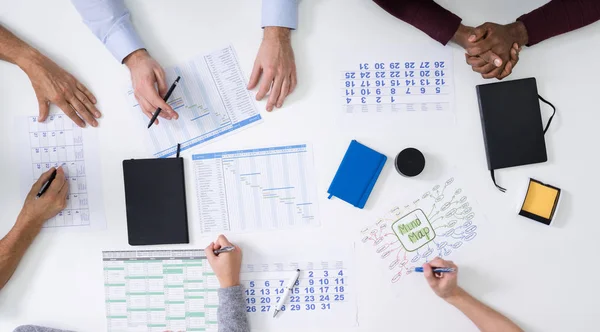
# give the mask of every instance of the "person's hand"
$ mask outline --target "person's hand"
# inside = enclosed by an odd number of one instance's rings
[[[30,80],[38,100],[39,108],[39,114],[38,121],[41,122],[45,121],[49,113],[50,103],[54,103],[75,123],[80,127],[85,127],[86,123],[94,127],[98,126],[97,118],[101,118],[101,114],[95,105],[97,101],[94,95],[82,84],[70,74],[64,70],[51,60],[45,56],[36,52],[23,68]]]
[[[239,285],[240,283],[240,276],[242,253],[240,248],[230,243],[224,235],[219,235],[216,241],[211,243],[205,248],[205,252],[211,267],[215,273],[219,281],[221,289]],[[234,251],[222,253],[217,256],[213,251],[228,246],[233,246],[235,247]]]
[[[470,56],[480,56],[490,51],[497,55],[501,59],[493,59],[493,61],[488,61],[488,66],[480,66],[477,68],[486,67],[481,69],[483,78],[491,78],[496,77],[500,79],[509,75],[518,60],[518,55],[520,48],[528,43],[528,36],[526,28],[522,22],[517,21],[513,23],[505,25],[501,25],[487,22],[473,29],[473,34],[468,37],[469,44],[465,48],[467,52]],[[492,63],[496,67],[490,71]],[[513,60],[517,55],[517,60]]]
[[[473,71],[480,73],[482,77],[487,79],[495,77],[500,80],[505,78],[510,75],[515,67],[519,60],[519,54],[522,48],[516,43],[512,47],[510,54],[510,59],[502,69],[502,71],[497,76],[493,76],[492,71],[495,71],[497,68],[494,64],[486,62],[484,59],[478,56],[471,56],[465,53],[466,63],[472,67]]]
[[[472,44],[477,41],[477,36],[474,27],[467,26],[460,24],[452,39],[451,40],[466,50],[474,45]],[[490,50],[488,50],[472,57],[480,59],[486,64],[494,64],[494,69],[502,65],[502,59],[496,54]]]
[[[134,95],[140,106],[144,114],[151,119],[157,108],[161,107],[162,110],[159,116],[168,120],[174,119],[178,119],[178,115],[169,104],[165,102],[161,96],[165,96],[168,90],[165,78],[166,78],[165,72],[158,62],[151,57],[146,50],[140,49],[132,53],[125,58],[123,62],[129,68],[134,91]],[[158,118],[154,123],[158,125]]]
[[[295,61],[290,39],[290,29],[282,27],[266,27],[264,30],[264,37],[256,58],[248,86],[248,89],[254,89],[257,85],[263,73],[262,81],[255,99],[260,101],[270,92],[266,107],[266,111],[272,111],[275,106],[279,108],[282,107],[284,101],[287,96],[292,93],[296,86],[297,82]]]
[[[423,265],[424,274],[427,281],[434,292],[441,298],[446,300],[458,294],[460,289],[457,285],[457,281],[458,267],[451,261],[446,261],[438,257],[435,258],[435,259]],[[454,268],[456,272],[448,273],[434,273],[432,268]]]
[[[68,182],[65,177],[64,170],[59,167],[55,178],[47,190],[40,198],[35,198],[41,188],[51,176],[53,169],[43,173],[31,189],[27,196],[19,216],[28,222],[33,222],[41,225],[47,220],[55,216],[61,211],[65,209],[67,205],[66,199],[69,187]]]

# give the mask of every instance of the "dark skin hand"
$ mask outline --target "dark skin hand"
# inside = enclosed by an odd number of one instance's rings
[[[527,44],[528,40],[528,36],[527,31],[523,23],[518,21],[513,23],[505,25],[501,25],[493,23],[485,23],[480,26],[473,29],[473,36],[470,37],[470,42],[466,48],[468,56],[466,57],[467,63],[471,65],[474,71],[481,73],[483,78],[495,78],[502,79],[511,74],[518,61],[518,55],[522,46]],[[501,62],[490,62],[484,63],[475,57],[484,58],[481,56],[491,51],[498,56]]]

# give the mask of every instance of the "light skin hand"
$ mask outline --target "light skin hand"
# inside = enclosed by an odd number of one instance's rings
[[[0,25],[0,59],[8,61],[17,65],[28,75],[38,100],[39,108],[39,114],[38,121],[45,121],[49,113],[49,104],[53,103],[60,107],[65,114],[79,126],[84,128],[86,123],[96,127],[98,123],[96,119],[101,117],[101,112],[95,107],[96,99],[87,88],[71,75],[37,50],[24,42],[5,28]]]
[[[134,94],[143,112],[148,118],[152,117],[157,108],[161,108],[162,110],[159,116],[168,120],[174,119],[178,119],[178,115],[169,104],[165,102],[161,96],[165,96],[168,90],[165,72],[158,62],[151,57],[146,50],[141,49],[132,53],[125,58],[123,62],[130,70],[134,90]],[[158,118],[154,124],[159,124]]]
[[[274,107],[280,108],[288,95],[292,93],[296,86],[297,82],[295,60],[290,38],[291,33],[290,29],[282,27],[265,27],[264,32],[264,37],[258,52],[248,86],[248,89],[254,89],[261,80],[260,85],[256,98],[260,102],[269,92],[269,96],[266,107],[266,111],[272,111]]]
[[[45,172],[32,187],[26,199],[23,207],[14,226],[0,241],[0,289],[4,287],[15,271],[20,261],[28,248],[36,237],[45,221],[53,217],[66,207],[66,197],[68,193],[68,183],[65,178],[63,170],[59,167],[55,179],[44,194],[36,200],[36,196],[42,186],[51,176],[52,170]]]
[[[446,300],[458,294],[459,290],[457,282],[458,267],[451,261],[445,261],[438,257],[433,260],[423,265],[424,275],[429,285],[438,296]],[[450,273],[434,273],[432,268],[453,268],[457,271]]]
[[[229,242],[229,240],[223,235],[219,235],[216,241],[209,244],[205,249],[205,253],[208,259],[210,265],[217,277],[221,288],[226,288],[240,285],[240,275],[242,255],[241,249]],[[219,254],[215,256],[214,251],[226,246],[234,246],[235,248],[233,251]]]
[[[66,208],[66,199],[69,188],[63,168],[59,167],[55,178],[44,194],[38,198],[35,198],[43,184],[50,178],[53,168],[43,174],[33,186],[27,196],[19,217],[37,223],[42,224],[47,220],[53,217]]]

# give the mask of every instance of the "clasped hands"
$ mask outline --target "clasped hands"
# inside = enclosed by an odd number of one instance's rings
[[[465,26],[461,24],[454,36],[453,41],[463,47],[466,51],[465,57],[467,64],[471,66],[474,71],[481,74],[483,78],[489,79],[494,78],[501,80],[510,75],[515,67],[519,60],[519,54],[523,45],[528,44],[528,37],[526,29],[523,23],[519,21],[505,25],[501,25],[493,23],[485,23],[477,27],[473,27]]]

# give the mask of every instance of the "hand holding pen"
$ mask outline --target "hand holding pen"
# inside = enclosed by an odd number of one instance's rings
[[[211,266],[219,281],[221,288],[225,288],[240,285],[240,276],[242,253],[239,247],[234,245],[223,235],[219,235],[216,241],[208,245],[205,250],[205,253]]]
[[[424,264],[422,268],[424,275],[433,291],[441,298],[446,299],[454,295],[459,291],[459,287],[457,285],[457,279],[458,267],[451,261],[446,261],[438,257],[428,263]],[[437,272],[436,269],[444,269]],[[450,272],[442,272],[444,271],[452,271]]]
[[[35,184],[32,187],[26,199],[20,214],[18,220],[25,222],[35,222],[41,226],[45,221],[53,217],[65,208],[67,204],[66,199],[69,187],[62,166],[57,169],[53,168],[42,174]]]

